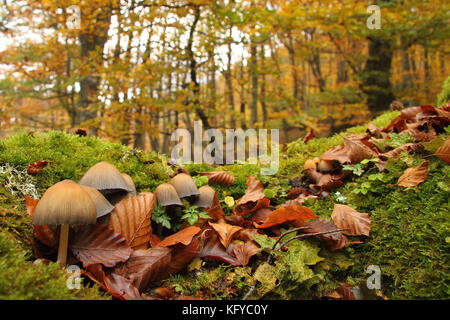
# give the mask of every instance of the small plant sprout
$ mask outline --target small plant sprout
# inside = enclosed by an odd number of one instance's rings
[[[194,225],[198,220],[200,218],[209,219],[211,218],[208,214],[204,212],[199,210],[199,208],[195,205],[193,205],[188,208],[183,210],[184,215],[180,218],[183,220],[187,221],[190,225]]]

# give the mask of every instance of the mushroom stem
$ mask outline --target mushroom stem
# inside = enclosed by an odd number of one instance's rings
[[[66,266],[67,256],[68,240],[69,228],[69,224],[62,224],[60,230],[60,236],[58,254],[58,260],[62,266]]]

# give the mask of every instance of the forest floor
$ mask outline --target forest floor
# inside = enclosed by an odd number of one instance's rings
[[[449,224],[450,188],[449,146],[450,128],[449,106],[440,108],[424,106],[384,113],[369,124],[352,128],[331,137],[321,137],[291,142],[281,154],[279,172],[273,176],[261,175],[259,164],[241,164],[213,167],[203,164],[186,164],[182,169],[170,164],[165,155],[138,151],[93,137],[85,137],[53,131],[45,133],[19,133],[0,142],[0,299],[85,299],[146,298],[241,299],[248,294],[248,299],[446,299],[450,298],[448,253],[450,244]],[[152,281],[153,275],[144,274],[133,292],[121,292],[119,280],[130,284],[130,277],[100,263],[85,269],[81,289],[71,290],[66,286],[67,274],[55,260],[54,244],[46,242],[32,224],[24,195],[38,199],[47,188],[64,179],[78,181],[89,168],[100,161],[107,161],[132,177],[138,192],[154,191],[157,186],[168,181],[179,170],[188,171],[199,188],[209,182],[199,172],[227,172],[235,177],[230,186],[210,183],[217,193],[222,215],[217,223],[196,218],[193,224],[202,230],[216,231],[215,240],[201,238],[201,246],[175,273]],[[145,251],[154,253],[159,241],[176,233],[181,227],[172,219],[154,211],[152,217],[152,248]],[[340,228],[347,230],[290,241],[279,250],[272,250],[280,234],[299,226],[304,228],[297,234],[302,235]],[[380,288],[371,290],[367,288],[367,280],[375,269],[380,271]],[[28,164],[46,160],[49,164],[34,175],[27,174]],[[237,236],[222,237],[219,224],[233,231]],[[178,242],[175,247],[169,247],[173,254],[186,248]],[[269,225],[270,217],[276,211],[280,220]],[[350,224],[340,221],[339,215],[349,218]],[[190,237],[190,241],[201,237],[194,232]],[[282,238],[281,243],[293,237],[293,233]],[[208,245],[215,247],[209,251],[203,248]],[[122,269],[130,267],[123,260]],[[288,218],[297,210],[295,218]]]

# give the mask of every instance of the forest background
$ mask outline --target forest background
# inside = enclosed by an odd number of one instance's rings
[[[435,98],[449,72],[449,2],[444,0],[377,1],[241,0],[214,1],[204,0],[98,0],[82,1],[60,0],[3,0],[0,6],[0,133],[3,138],[20,130],[39,131],[54,129],[72,132],[83,126],[92,134],[136,148],[170,153],[170,134],[177,128],[193,129],[193,121],[200,120],[205,128],[279,128],[281,144],[301,138],[310,128],[318,135],[326,135],[365,122],[389,108],[395,99],[407,106],[436,103]],[[368,29],[367,22],[371,15],[367,8],[374,4],[380,7],[381,29]]]

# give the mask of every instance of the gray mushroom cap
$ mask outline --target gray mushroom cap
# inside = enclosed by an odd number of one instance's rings
[[[88,194],[94,203],[96,207],[97,217],[98,218],[110,213],[114,208],[114,206],[97,190],[91,187],[87,186],[81,186]]]
[[[183,206],[183,205],[175,189],[172,185],[167,183],[163,183],[156,188],[154,192],[155,195],[159,204],[164,207],[176,205],[177,206]]]
[[[194,204],[198,206],[200,208],[205,208],[212,207],[212,206],[214,202],[214,198],[217,197],[216,192],[212,187],[208,186],[202,186],[199,190],[200,195],[199,196],[197,200]]]
[[[89,224],[93,224],[96,222],[97,212],[94,202],[86,191],[76,183],[70,180],[64,180],[48,188],[36,206],[33,216],[33,224],[38,225]]]
[[[105,194],[121,191],[132,192],[133,190],[119,171],[116,167],[111,164],[107,162],[99,162],[87,171],[79,182],[80,185],[88,186],[96,189],[100,191]]]
[[[171,179],[170,184],[173,185],[179,197],[182,198],[190,197],[199,195],[199,191],[195,183],[190,175],[184,173],[180,173],[175,176]]]
[[[136,196],[136,188],[133,179],[128,174],[122,173],[122,175],[124,179],[132,190],[130,193],[131,195]]]

